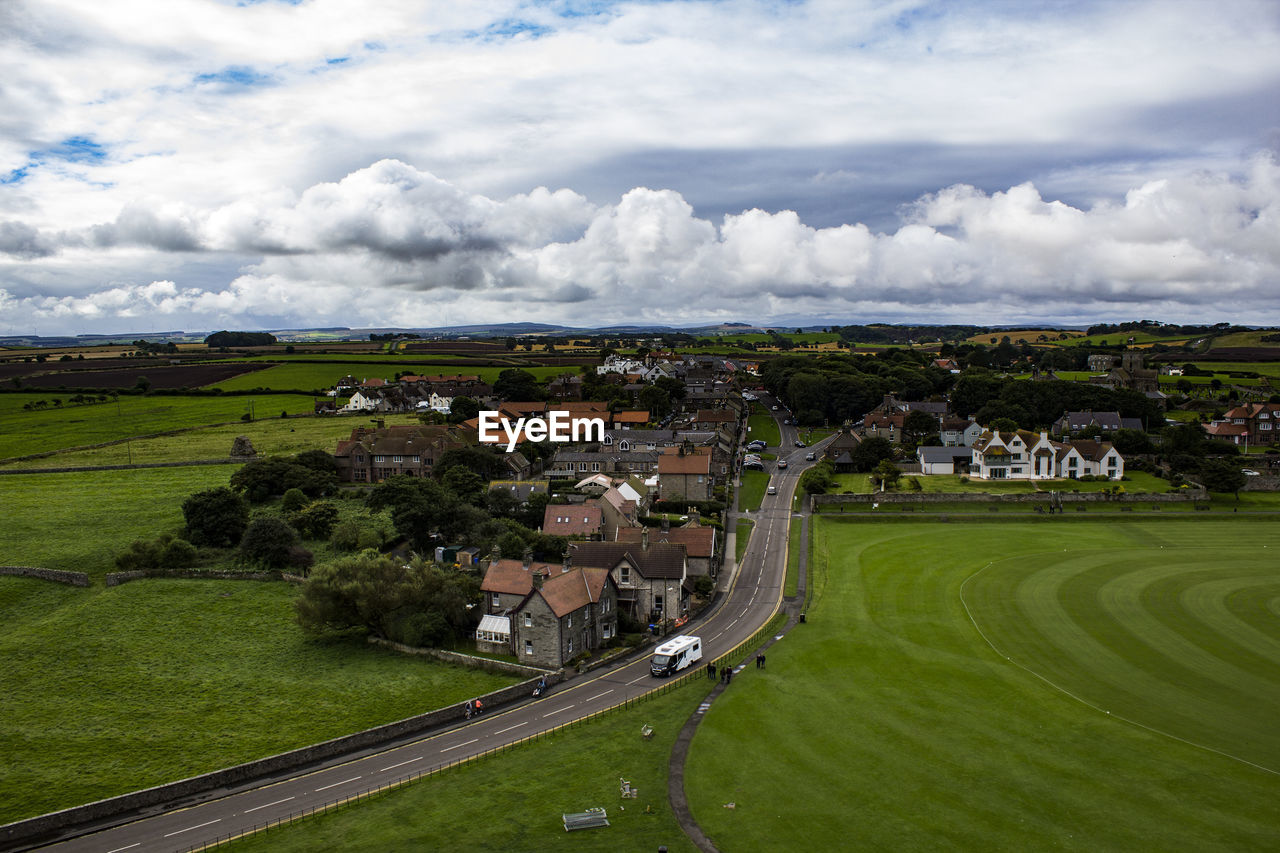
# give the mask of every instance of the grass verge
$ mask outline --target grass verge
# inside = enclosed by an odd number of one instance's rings
[[[253,851],[378,850],[575,851],[656,850],[662,844],[672,851],[696,851],[678,826],[667,799],[667,764],[677,733],[708,691],[711,682],[696,678],[670,692],[625,709],[557,731],[537,741],[422,780],[360,805],[242,840],[225,849],[248,852]],[[597,806],[606,808],[610,827],[565,833],[560,815]],[[636,800],[620,800],[619,777],[629,780],[640,792]],[[643,740],[639,730],[646,723],[655,729],[651,740]]]
[[[766,490],[771,478],[769,473],[760,471],[746,470],[741,473],[741,486],[738,497],[738,507],[740,511],[759,511]]]
[[[802,520],[794,517],[790,522],[788,541],[788,549],[787,572],[784,587],[784,596],[794,596],[798,594],[799,576],[799,566],[801,550],[804,546],[802,539]]]
[[[735,536],[735,561],[740,564],[748,544],[754,522],[746,519],[741,519],[737,521]]]

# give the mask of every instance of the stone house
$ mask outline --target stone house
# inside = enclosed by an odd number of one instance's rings
[[[464,447],[466,443],[454,428],[446,426],[405,425],[379,428],[359,427],[353,429],[350,438],[338,442],[334,456],[339,477],[342,481],[357,483],[376,483],[399,473],[420,477],[430,476],[437,460],[449,449]]]
[[[617,634],[617,589],[608,571],[601,568],[537,563],[499,559],[491,564],[482,585],[485,598],[486,613],[477,632],[477,643],[482,649],[514,653],[522,663],[558,669],[581,653],[595,651]]]
[[[639,545],[615,542],[583,542],[570,544],[566,557],[571,565],[608,569],[618,591],[618,606],[642,623],[650,623],[662,618],[677,618],[688,613],[687,552],[682,544],[650,542],[648,528],[641,528],[641,541]]]
[[[695,448],[682,445],[662,451],[658,458],[657,469],[659,477],[659,500],[676,500],[705,501],[711,498],[713,485],[712,468],[712,455],[709,448]]]
[[[694,509],[689,523],[683,526],[657,529],[634,527],[618,529],[615,541],[632,545],[642,544],[644,531],[648,530],[653,542],[683,545],[686,550],[688,576],[693,577],[704,575],[717,577],[720,561],[717,546],[716,527],[702,526]]]

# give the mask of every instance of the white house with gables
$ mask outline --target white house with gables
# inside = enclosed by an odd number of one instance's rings
[[[1087,475],[1096,476],[1101,475],[1118,481],[1124,474],[1124,459],[1109,442],[1086,440],[1059,442],[1050,440],[1046,432],[1036,433],[1024,430],[1013,432],[984,432],[973,446],[970,467],[970,477],[987,480],[1008,479],[1075,479]]]

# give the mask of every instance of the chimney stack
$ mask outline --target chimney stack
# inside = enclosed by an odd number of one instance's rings
[[[649,543],[648,526],[642,528],[642,538],[641,536],[642,551],[648,551]]]
[[[531,548],[526,548],[523,553],[522,557],[524,570],[528,571],[530,569],[533,559],[533,552]]]

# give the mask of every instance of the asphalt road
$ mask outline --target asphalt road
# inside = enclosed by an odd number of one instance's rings
[[[556,686],[543,697],[500,712],[482,716],[397,747],[245,791],[229,794],[55,844],[41,849],[101,853],[184,851],[213,841],[253,831],[255,827],[336,802],[419,773],[425,773],[564,724],[644,694],[661,686],[649,673],[649,656]],[[759,511],[748,515],[755,523],[747,551],[735,571],[726,597],[711,615],[681,628],[704,638],[704,663],[724,654],[756,632],[781,606],[792,498],[808,449],[795,448],[796,428],[782,425],[782,446],[776,452],[792,464],[782,472],[772,468],[772,482],[779,494],[766,496]]]

